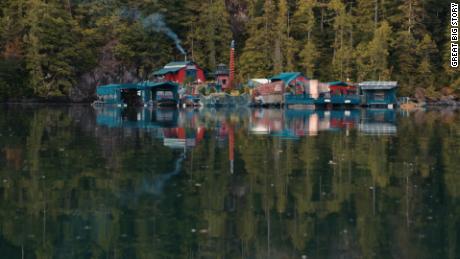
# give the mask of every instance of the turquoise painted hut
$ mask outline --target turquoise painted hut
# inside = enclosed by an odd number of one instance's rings
[[[96,91],[98,99],[97,103],[122,106],[141,106],[145,105],[168,106],[175,106],[179,101],[178,85],[171,82],[155,82],[145,81],[147,82],[119,84],[111,84],[98,87]]]
[[[398,83],[394,81],[369,81],[358,84],[362,95],[362,104],[365,106],[379,106],[392,107],[397,104],[397,97],[396,92],[398,87]]]

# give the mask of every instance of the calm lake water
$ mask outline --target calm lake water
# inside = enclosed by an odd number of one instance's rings
[[[406,113],[399,111],[373,110],[326,111],[250,109],[218,110],[144,110],[95,109],[85,106],[54,107],[44,106],[5,106],[0,108],[0,257],[5,258],[457,258],[460,250],[460,112],[449,110]]]

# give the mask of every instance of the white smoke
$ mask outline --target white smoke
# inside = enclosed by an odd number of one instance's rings
[[[165,34],[171,39],[175,42],[176,47],[183,55],[187,54],[181,45],[181,42],[179,38],[175,32],[167,26],[166,22],[164,20],[164,16],[160,14],[156,13],[154,13],[143,19],[142,18],[142,23],[145,29],[148,30],[152,30],[156,32],[160,32]]]
[[[163,15],[158,13],[154,13],[144,18],[143,17],[138,10],[132,9],[123,9],[120,14],[121,16],[131,20],[136,20],[140,21],[143,26],[145,30],[163,33],[167,36],[174,41],[177,49],[184,55],[186,55],[185,51],[181,44],[181,41],[178,36],[167,24],[164,19]]]

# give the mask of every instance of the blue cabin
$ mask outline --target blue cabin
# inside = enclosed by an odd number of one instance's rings
[[[147,82],[119,84],[111,84],[98,87],[96,91],[98,99],[97,103],[121,106],[142,106],[146,105],[169,106],[176,106],[179,100],[178,85],[171,82],[155,82],[145,81]]]
[[[325,84],[328,86],[328,92],[322,94],[316,101],[316,105],[323,105],[344,106],[356,106],[360,105],[360,98],[356,90],[357,88],[353,85],[349,83],[341,81],[337,81],[333,82],[329,82]]]
[[[360,89],[362,94],[362,104],[365,106],[380,106],[391,107],[397,104],[397,99],[396,92],[398,85],[398,83],[394,81],[366,81],[368,82],[363,82],[359,84]]]

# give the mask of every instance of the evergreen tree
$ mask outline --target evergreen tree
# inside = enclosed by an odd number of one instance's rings
[[[435,72],[433,67],[432,62],[434,56],[438,51],[436,45],[432,39],[429,34],[425,34],[425,35],[418,45],[416,51],[419,61],[419,65],[417,71],[417,85],[423,87],[428,87],[432,88],[434,86],[435,76]]]
[[[196,21],[190,21],[191,31],[188,44],[193,46],[193,58],[204,67],[212,71],[215,69],[218,63],[228,63],[229,53],[229,47],[233,37],[231,32],[229,15],[225,5],[225,0],[214,0],[216,1],[205,2],[201,4],[201,8],[199,9],[202,14],[197,17]]]
[[[338,79],[343,80],[351,77],[352,63],[353,55],[352,57],[353,50],[353,46],[350,38],[352,35],[352,22],[350,14],[347,12],[346,5],[340,0],[332,0],[329,4],[329,8],[333,11],[334,15],[333,21],[334,41],[333,48],[332,65],[334,74]]]
[[[66,96],[90,74],[97,70],[103,70],[110,66],[115,76],[106,78],[110,81],[120,81],[127,70],[134,80],[146,79],[151,71],[172,60],[182,60],[184,56],[174,49],[174,44],[164,35],[141,27],[142,19],[152,14],[164,14],[166,24],[182,39],[190,57],[206,70],[213,71],[218,63],[227,63],[231,39],[237,39],[239,68],[237,76],[245,80],[251,77],[266,77],[281,71],[301,70],[311,77],[317,76],[322,80],[348,79],[365,80],[373,78],[398,80],[401,86],[401,94],[412,95],[414,87],[431,87],[437,91],[442,86],[460,86],[458,72],[450,67],[449,23],[448,16],[450,9],[449,0],[406,0],[398,1],[376,0],[333,0],[327,1],[305,0],[254,0],[238,1],[214,0],[210,1],[168,0],[127,0],[81,1],[5,0],[0,2],[0,53],[2,92],[4,96],[25,95],[29,87],[34,89],[34,94],[43,97]],[[18,84],[8,75],[16,67],[22,76]],[[102,65],[110,52],[114,55],[111,65]],[[442,46],[442,55],[437,55],[437,46]],[[12,87],[23,89],[14,91],[7,89]]]
[[[389,53],[390,47],[391,33],[391,29],[387,21],[381,23],[379,28],[375,30],[373,38],[369,43],[363,43],[359,45],[356,52],[358,57],[357,60],[358,80],[391,80],[388,64]]]
[[[400,32],[396,42],[397,42],[395,53],[397,60],[395,70],[396,79],[400,81],[401,87],[401,93],[404,95],[410,95],[413,91],[415,87],[415,79],[414,75],[416,75],[417,63],[416,52],[417,42],[409,31]]]
[[[284,70],[289,71],[293,71],[295,66],[294,63],[295,51],[295,44],[293,39],[291,36],[291,23],[290,12],[287,0],[280,0],[278,6],[278,15],[276,21],[277,31],[277,35],[275,41],[274,68],[274,73],[278,73]]]
[[[371,41],[373,34],[377,28],[378,24],[379,16],[379,9],[380,11],[379,4],[380,0],[358,0],[356,4],[355,13],[354,12],[356,31],[355,36],[357,41]]]
[[[316,4],[316,0],[309,0],[305,1],[300,1],[296,11],[293,18],[293,33],[297,40],[300,44],[300,51],[299,55],[300,59],[300,64],[308,77],[313,78],[315,72],[317,59],[320,57],[319,52],[316,46],[314,37],[313,36],[313,30],[315,26],[315,19],[314,8]]]
[[[263,10],[263,15],[261,16],[252,18],[250,27],[248,32],[249,36],[240,58],[240,68],[243,79],[247,79],[251,77],[267,77],[273,69],[273,62],[275,42],[271,33],[277,28],[273,18],[276,12],[273,0],[265,0]]]

